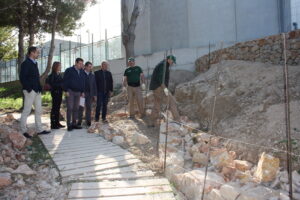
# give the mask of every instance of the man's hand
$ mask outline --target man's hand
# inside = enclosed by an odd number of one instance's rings
[[[65,92],[65,96],[68,97],[69,97],[69,92]]]
[[[124,86],[123,85],[122,92],[127,92],[127,88]]]
[[[83,97],[84,99],[85,95],[84,92],[83,94],[82,92],[81,97]]]
[[[95,95],[93,98],[94,103],[95,101],[96,103],[97,98]]]
[[[146,90],[146,85],[143,83],[141,86],[142,90]]]
[[[167,97],[169,95],[169,91],[168,88],[164,88],[164,92]]]

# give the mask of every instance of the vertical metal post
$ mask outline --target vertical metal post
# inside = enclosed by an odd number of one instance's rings
[[[209,41],[209,48],[208,61],[208,69],[210,69],[210,63],[211,65],[210,61],[211,59],[210,58],[211,54],[210,56],[211,52],[211,43]]]
[[[61,64],[62,61],[62,43],[60,43],[59,46],[59,58]]]
[[[8,61],[10,62],[9,71],[9,81],[12,81],[11,76],[11,69],[12,65],[11,62],[13,60]]]
[[[41,62],[40,65],[41,67],[40,70],[41,68],[40,73],[44,72],[43,71],[43,48],[41,48]]]
[[[0,83],[2,83],[2,66],[0,66]],[[3,63],[5,63],[4,66],[6,65],[6,62]]]
[[[69,66],[72,66],[71,59],[71,41],[69,39]]]
[[[94,63],[94,44],[93,33],[92,35],[92,49],[91,47],[92,53],[91,51],[92,57],[92,63]]]
[[[81,53],[81,45],[82,47],[81,35],[79,35],[80,41],[80,58],[82,54]]]
[[[289,79],[288,67],[287,63],[286,46],[286,38],[285,33],[282,34],[283,40],[284,66],[284,85],[285,105],[285,115],[286,127],[287,147],[287,165],[289,184],[289,195],[290,199],[293,199],[293,190],[292,181],[293,183],[292,176],[292,159],[291,155],[292,151],[291,137],[290,128],[290,108],[289,89],[289,82],[288,77]]]
[[[107,61],[109,56],[108,55],[108,44],[107,33],[107,29],[105,29],[105,58]]]
[[[15,80],[18,80],[19,79],[18,68],[18,63],[16,58],[15,61],[15,68],[16,66],[15,70],[16,76]]]
[[[5,82],[7,82],[7,65],[5,65]]]
[[[147,109],[147,101],[148,97],[147,99],[149,84],[149,71],[150,73],[149,64],[149,56],[147,56],[147,71],[146,86],[146,91],[145,95],[146,95],[145,101],[145,105],[144,108],[146,112]]]

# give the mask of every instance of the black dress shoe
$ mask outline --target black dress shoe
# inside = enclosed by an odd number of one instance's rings
[[[68,131],[72,131],[73,130],[73,126],[68,126],[67,129]]]
[[[39,135],[43,135],[51,133],[51,131],[47,131],[45,130],[36,134]]]
[[[87,124],[86,122],[87,126],[91,126],[91,122],[87,122]]]
[[[32,139],[32,136],[31,135],[27,133],[23,133],[23,136],[29,139]]]
[[[72,128],[75,129],[82,129],[82,127],[77,125],[73,125]]]
[[[59,123],[56,125],[60,128],[64,128],[65,126]]]

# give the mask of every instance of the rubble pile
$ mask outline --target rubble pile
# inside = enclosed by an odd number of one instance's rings
[[[258,163],[252,163],[246,160],[240,160],[236,152],[230,151],[226,148],[226,142],[222,141],[221,138],[206,133],[198,130],[199,124],[188,121],[186,117],[182,119],[184,126],[171,121],[168,125],[168,132],[166,164],[166,175],[176,186],[182,192],[186,195],[188,199],[195,200],[201,199],[205,176],[205,168],[208,163],[208,171],[204,191],[205,199],[212,200],[265,200],[270,199],[284,200],[289,199],[288,194],[288,176],[287,171],[280,167],[280,159],[264,152],[260,155]],[[160,128],[160,162],[163,163],[164,159],[166,131],[166,124],[164,121]],[[300,199],[300,176],[298,172],[294,170],[293,175],[293,181],[294,199]],[[207,156],[210,155],[210,160]]]
[[[60,183],[59,173],[50,160],[41,161],[41,163],[34,163],[30,155],[32,152],[37,150],[32,145],[32,141],[25,138],[19,131],[18,127],[19,127],[18,123],[10,113],[4,117],[0,117],[0,199],[14,199],[18,200],[45,199],[52,200],[65,199],[68,188]]]

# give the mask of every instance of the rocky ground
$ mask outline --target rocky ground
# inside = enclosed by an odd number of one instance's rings
[[[34,137],[32,141],[27,139],[19,133],[18,127],[18,123],[10,114],[0,118],[0,194],[0,199],[9,200],[15,199],[18,200],[33,200],[37,199],[58,200],[65,199],[69,188],[67,184],[62,184],[59,173],[47,152],[38,137]],[[33,134],[32,129],[29,133]]]
[[[285,134],[284,93],[283,66],[261,63],[241,61],[224,61],[214,65],[204,73],[200,73],[197,77],[190,81],[177,86],[175,94],[181,113],[193,120],[199,122],[201,130],[208,130],[210,126],[211,111],[215,95],[215,85],[218,89],[217,94],[214,121],[214,134],[227,138],[233,139],[257,145],[255,146],[237,143],[232,141],[228,143],[228,146],[239,153],[243,158],[253,162],[257,162],[259,158],[259,153],[266,151],[275,154],[283,159],[286,155],[272,150],[271,148],[281,149],[285,149],[286,138]],[[300,110],[300,66],[289,66],[289,81],[291,113],[291,131],[294,145],[293,149],[295,153],[300,154],[298,148],[300,141],[300,126],[299,122]],[[219,74],[219,82],[216,81],[217,74]]]

